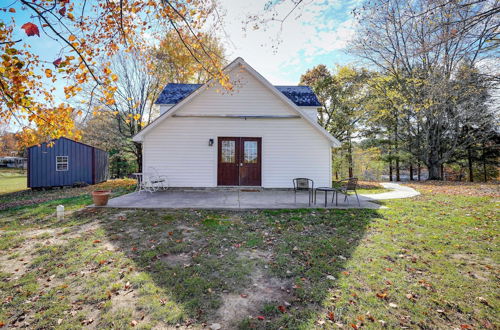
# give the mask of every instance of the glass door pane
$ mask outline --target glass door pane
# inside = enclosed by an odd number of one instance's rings
[[[257,141],[244,141],[244,163],[249,164],[256,164],[258,161],[258,145]]]
[[[235,154],[236,148],[235,141],[227,140],[223,141],[222,140],[221,151],[221,159],[222,163],[235,163],[236,159],[236,152]]]

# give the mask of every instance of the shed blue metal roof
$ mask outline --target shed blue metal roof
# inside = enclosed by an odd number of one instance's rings
[[[321,106],[321,104],[318,100],[315,94],[309,86],[274,86],[283,94],[298,106]],[[201,84],[185,84],[169,83],[163,90],[155,103],[158,104],[176,104],[203,85]]]

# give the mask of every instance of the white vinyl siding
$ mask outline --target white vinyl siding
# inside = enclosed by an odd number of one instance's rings
[[[279,98],[258,80],[244,70],[236,69],[240,84],[233,93],[218,92],[213,88],[204,91],[187,103],[174,114],[180,117],[169,117],[144,135],[143,142],[143,169],[147,172],[149,167],[154,167],[159,173],[168,177],[169,185],[176,187],[217,187],[217,163],[218,137],[262,137],[262,186],[266,188],[293,188],[293,178],[306,177],[314,180],[315,186],[331,186],[331,141],[303,118],[257,119],[198,117],[181,117],[179,116],[200,115],[216,116],[221,115],[258,115],[289,116],[298,114],[289,105]],[[213,146],[209,146],[209,139],[215,140]]]
[[[292,109],[270,92],[268,88],[261,83],[244,70],[235,69],[230,74],[232,80],[237,81],[233,91],[227,91],[216,85],[208,88],[199,96],[195,98],[185,106],[177,111],[175,115],[280,115],[298,115]]]
[[[315,122],[317,122],[318,118],[318,112],[316,107],[299,107],[300,111],[310,118]]]
[[[173,105],[171,104],[162,104],[160,105],[159,106],[159,115],[161,115],[168,111],[169,109],[173,107]]]
[[[144,163],[144,169],[154,166],[162,175],[167,175],[171,186],[184,187],[212,187],[217,185],[217,137],[262,137],[262,186],[267,188],[292,187],[292,179],[296,177],[307,177],[313,179],[317,186],[330,186],[330,146],[327,140],[301,119],[254,119],[250,120],[236,119],[196,118],[169,118],[148,135],[143,143]],[[214,145],[210,147],[208,143],[210,138],[214,139]]]

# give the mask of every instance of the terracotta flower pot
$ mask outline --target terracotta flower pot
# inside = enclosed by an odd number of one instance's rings
[[[95,206],[103,206],[107,205],[111,191],[107,190],[98,190],[92,192],[93,201]]]

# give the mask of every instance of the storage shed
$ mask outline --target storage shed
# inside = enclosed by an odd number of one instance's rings
[[[107,180],[108,176],[108,152],[83,143],[78,142],[63,137],[52,141],[51,146],[46,143],[29,147],[27,152],[28,156],[28,164],[27,183],[28,187],[33,188],[67,186],[71,186],[84,183],[89,184],[96,184]]]

